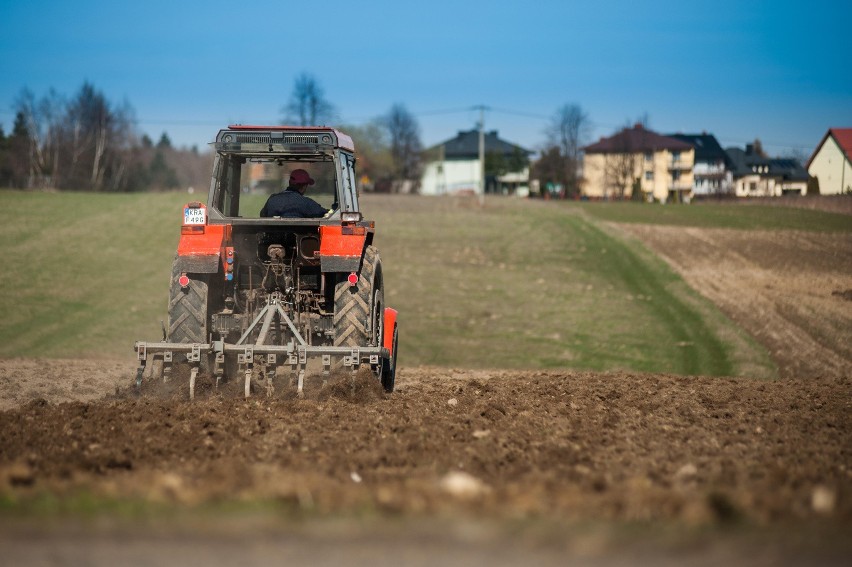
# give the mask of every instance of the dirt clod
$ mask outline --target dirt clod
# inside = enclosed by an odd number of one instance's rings
[[[372,373],[343,373],[310,385],[304,398],[286,395],[287,381],[277,384],[275,397],[227,395],[228,389],[190,401],[182,396],[133,396],[84,402],[35,400],[0,412],[0,492],[25,497],[46,491],[61,493],[74,490],[147,499],[193,503],[232,498],[292,501],[297,508],[332,513],[370,508],[414,515],[473,505],[488,517],[550,516],[562,518],[619,520],[674,519],[691,523],[768,522],[824,516],[852,524],[852,478],[844,470],[852,437],[848,400],[852,398],[852,382],[845,378],[784,379],[776,381],[622,373],[489,371],[400,368],[397,391],[387,396]],[[68,361],[63,372],[70,377],[90,373],[92,362]]]

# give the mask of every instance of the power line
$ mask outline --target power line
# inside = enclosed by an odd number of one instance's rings
[[[549,120],[553,117],[539,114],[522,111],[492,107],[489,109],[496,113],[514,115],[519,116],[540,119],[545,120]]]
[[[445,115],[443,114],[456,114],[470,111],[475,109],[475,107],[468,107],[464,108],[458,108],[438,110],[418,112],[412,114],[416,116]]]
[[[147,119],[143,120],[136,120],[136,124],[151,125],[167,125],[171,124],[178,125],[203,126],[221,126],[222,122],[218,121],[192,120],[184,120],[154,119]]]

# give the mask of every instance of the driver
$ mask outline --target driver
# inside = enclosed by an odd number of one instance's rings
[[[315,183],[306,170],[302,169],[295,169],[290,174],[288,187],[283,191],[270,196],[260,212],[261,217],[311,218],[323,217],[331,212],[312,199],[304,196],[308,186]]]

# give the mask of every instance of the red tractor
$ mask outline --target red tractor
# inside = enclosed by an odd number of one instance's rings
[[[397,349],[397,312],[385,305],[382,267],[378,251],[373,245],[375,222],[362,219],[356,187],[354,144],[349,136],[329,127],[233,126],[220,130],[216,137],[214,170],[207,203],[193,202],[184,205],[180,239],[171,275],[169,299],[169,323],[162,342],[136,342],[138,359],[137,386],[141,385],[146,366],[151,361],[152,373],[167,379],[174,363],[190,366],[190,397],[194,396],[196,376],[203,371],[215,377],[216,381],[244,378],[246,396],[259,387],[271,393],[278,368],[289,365],[301,396],[308,359],[318,359],[326,377],[334,364],[355,372],[366,363],[388,393],[394,389]],[[260,217],[268,193],[279,190],[294,170],[305,171],[314,183],[307,195],[328,212],[317,218]]]

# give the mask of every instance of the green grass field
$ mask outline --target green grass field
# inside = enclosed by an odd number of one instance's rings
[[[486,208],[460,208],[454,200],[393,198],[377,209],[378,243],[385,263],[387,298],[403,312],[404,359],[415,363],[504,368],[544,368],[567,367],[600,370],[624,369],[684,374],[737,375],[741,361],[756,362],[765,377],[775,373],[766,354],[708,303],[698,296],[660,260],[635,243],[616,238],[578,208],[509,200],[489,200]]]
[[[459,200],[400,196],[368,196],[362,206],[377,223],[377,243],[384,263],[387,302],[400,310],[400,364],[504,368],[570,368],[600,370],[622,369],[683,374],[738,375],[745,363],[767,378],[775,372],[766,352],[693,291],[660,260],[638,244],[613,235],[597,219],[689,225],[767,228],[794,225],[799,230],[850,230],[830,214],[761,207],[659,207],[624,204],[555,204],[490,198],[484,208]],[[133,341],[159,339],[161,320],[165,319],[170,267],[177,244],[182,203],[191,200],[187,194],[110,195],[79,193],[25,193],[0,190],[0,234],[6,244],[0,303],[0,357],[133,357]]]

